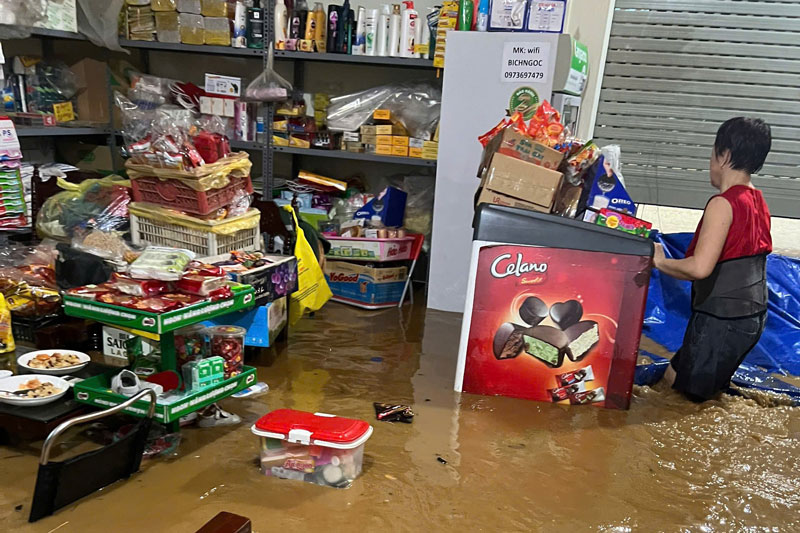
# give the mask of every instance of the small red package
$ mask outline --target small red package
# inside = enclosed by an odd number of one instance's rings
[[[144,280],[134,279],[118,273],[114,273],[111,282],[115,289],[122,293],[135,296],[144,297],[154,296],[168,291],[169,287],[168,283],[158,280]]]
[[[107,293],[97,297],[97,301],[113,305],[116,305],[126,307],[130,307],[134,305],[138,300],[136,297],[124,294],[118,293]]]
[[[162,313],[176,309],[182,306],[180,303],[161,297],[156,296],[147,298],[137,299],[134,304],[129,307],[139,310],[156,313]]]
[[[205,298],[200,296],[188,294],[176,293],[168,293],[170,294],[165,294],[159,297],[166,300],[175,302],[183,306],[188,306],[201,301],[205,301]]]
[[[216,290],[215,290],[208,294],[208,298],[212,301],[215,301],[232,298],[233,297],[233,293],[229,286],[225,286]]]
[[[210,293],[225,286],[226,278],[217,276],[207,276],[196,274],[189,274],[182,277],[175,285],[177,289],[184,293],[195,295],[206,296]]]
[[[109,288],[101,285],[86,285],[88,286],[79,287],[67,290],[67,294],[81,298],[92,300],[97,300],[101,296],[106,294],[109,292]]]

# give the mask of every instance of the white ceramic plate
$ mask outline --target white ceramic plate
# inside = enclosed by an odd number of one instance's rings
[[[13,372],[12,372],[8,370],[0,370],[0,379],[13,375]]]
[[[18,391],[21,385],[33,379],[36,379],[43,383],[48,382],[53,384],[60,392],[44,398],[29,398],[12,395],[8,395],[0,392],[0,402],[16,405],[27,406],[34,406],[43,405],[52,402],[66,394],[70,388],[70,383],[64,379],[56,376],[50,376],[38,374],[26,374],[7,377],[0,380],[0,391]]]
[[[55,349],[43,350],[29,352],[16,359],[21,371],[27,371],[39,374],[52,375],[66,375],[80,370],[86,366],[90,360],[90,356],[84,353],[71,350]],[[40,355],[51,355],[55,353],[60,353],[66,355],[75,355],[80,359],[81,363],[70,367],[46,369],[40,368],[36,368],[29,366],[29,362],[36,357]]]

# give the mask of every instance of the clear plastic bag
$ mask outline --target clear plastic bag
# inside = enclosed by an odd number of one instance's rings
[[[0,0],[0,35],[0,40],[24,38],[30,36],[30,27],[46,20],[47,4],[46,0],[29,0],[25,1],[15,0]]]
[[[621,151],[619,145],[609,145],[602,147],[600,151],[604,158],[604,165],[608,165],[616,176],[620,183],[624,189],[625,185],[623,176],[621,172]]]
[[[130,55],[130,51],[120,47],[118,39],[119,16],[124,4],[124,0],[77,0],[77,19],[79,32],[84,34],[93,44]]]
[[[268,59],[266,69],[254,80],[248,85],[245,91],[245,99],[258,102],[278,102],[287,100],[291,94],[293,89],[291,84],[274,70],[274,54],[271,42],[268,49]]]
[[[375,110],[381,108],[389,109],[408,131],[411,137],[429,140],[434,133],[439,120],[441,101],[441,91],[428,84],[395,84],[376,87],[356,93],[332,98],[328,107],[327,118],[328,128],[335,131],[355,131],[370,119]]]

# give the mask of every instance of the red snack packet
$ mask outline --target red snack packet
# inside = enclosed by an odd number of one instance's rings
[[[97,301],[113,305],[128,307],[132,306],[137,302],[137,298],[129,295],[118,293],[108,293],[100,295],[96,298]]]
[[[136,309],[149,312],[158,313],[163,313],[181,307],[180,303],[161,297],[152,297],[148,298],[138,299],[129,307]]]
[[[101,285],[87,285],[89,286],[79,287],[67,290],[67,294],[78,297],[90,300],[97,300],[99,297],[108,293],[109,289]]]
[[[204,300],[205,298],[195,295],[179,293],[171,293],[160,296],[166,300],[175,302],[183,306],[188,306]]]
[[[543,101],[537,109],[528,126],[527,133],[538,141],[549,146],[554,146],[561,141],[564,131],[564,127],[560,121],[560,114],[550,105],[548,101]]]
[[[158,280],[144,280],[134,279],[118,273],[114,273],[112,277],[111,283],[116,290],[122,293],[134,296],[143,297],[148,297],[157,295],[168,291],[169,287],[168,283]]]
[[[232,298],[233,293],[229,286],[226,286],[210,292],[207,297],[212,301],[215,301]]]
[[[206,296],[212,292],[225,286],[226,277],[216,276],[206,276],[198,274],[189,274],[182,277],[176,284],[177,289],[184,293],[195,295]]]

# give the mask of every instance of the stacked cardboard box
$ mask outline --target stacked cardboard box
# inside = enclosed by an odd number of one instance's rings
[[[546,213],[551,212],[562,183],[563,174],[557,170],[563,159],[563,154],[511,128],[506,128],[490,140],[485,149],[478,172],[481,183],[476,200],[476,204],[487,203],[516,207]]]

